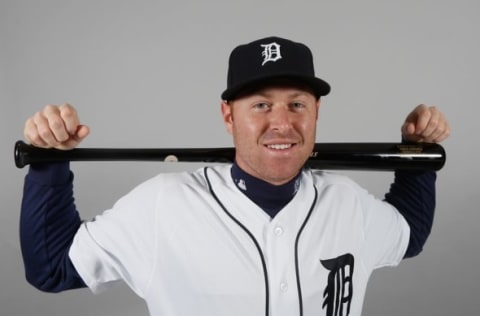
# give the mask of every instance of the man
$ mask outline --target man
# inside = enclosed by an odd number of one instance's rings
[[[26,178],[21,218],[21,239],[27,279],[40,290],[54,292],[87,286],[95,293],[122,279],[146,302],[151,315],[360,315],[367,282],[371,272],[378,267],[398,264],[402,259],[419,254],[430,231],[435,203],[435,172],[396,172],[395,180],[383,201],[375,198],[346,177],[303,168],[315,142],[316,125],[321,97],[329,93],[330,85],[314,75],[312,52],[305,45],[277,37],[269,37],[236,47],[230,56],[227,88],[222,95],[221,111],[226,129],[233,137],[236,151],[235,164],[203,168],[193,173],[161,174],[139,185],[103,214],[88,222],[81,222],[73,201],[72,176],[68,163],[32,165]],[[81,124],[75,109],[67,104],[60,106],[48,106],[26,121],[25,138],[36,147],[75,148],[89,133],[88,127]],[[438,108],[419,105],[408,115],[402,127],[402,138],[406,141],[439,142],[448,137],[450,127]]]

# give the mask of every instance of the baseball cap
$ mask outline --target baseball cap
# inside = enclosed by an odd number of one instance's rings
[[[221,95],[222,99],[227,101],[233,99],[246,90],[259,86],[273,79],[287,79],[293,82],[298,82],[307,85],[313,92],[317,98],[327,95],[330,91],[330,85],[323,80],[315,76],[313,61],[313,57],[310,49],[304,44],[278,37],[271,36],[238,46],[231,52],[229,59],[227,82],[227,88]]]

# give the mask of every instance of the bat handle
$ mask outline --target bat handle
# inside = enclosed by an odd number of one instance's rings
[[[41,148],[30,145],[21,140],[17,140],[15,144],[14,149],[14,158],[15,164],[17,168],[22,168],[32,163],[39,163],[51,161],[58,161],[55,155],[49,154],[53,151],[63,152],[59,150]]]

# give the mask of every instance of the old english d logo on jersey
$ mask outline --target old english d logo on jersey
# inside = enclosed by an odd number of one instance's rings
[[[326,309],[326,316],[348,316],[350,313],[350,307],[353,295],[353,283],[354,261],[354,256],[348,253],[333,259],[320,260],[323,266],[330,271],[328,277],[328,283],[324,293],[324,300],[322,308]]]
[[[264,48],[264,49],[262,53],[263,58],[262,66],[269,61],[274,62],[282,58],[280,51],[280,45],[275,42],[268,44],[263,44],[260,46]]]

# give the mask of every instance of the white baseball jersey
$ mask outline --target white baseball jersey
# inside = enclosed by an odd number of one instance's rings
[[[237,188],[230,175],[230,165],[201,169],[194,173],[162,174],[142,184],[117,202],[112,209],[83,224],[76,235],[69,254],[74,265],[86,284],[96,293],[116,281],[123,280],[147,303],[151,315],[242,315],[284,315],[327,316],[360,315],[367,283],[373,269],[398,264],[404,255],[409,239],[409,227],[401,215],[389,204],[375,198],[346,177],[307,170],[302,172],[299,190],[293,199],[272,219]]]

